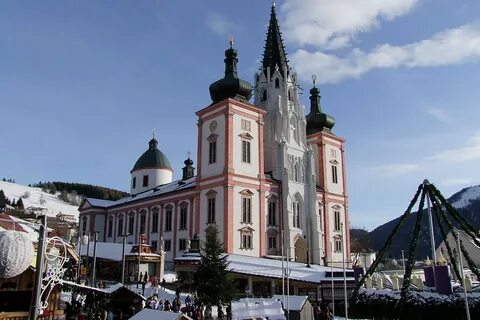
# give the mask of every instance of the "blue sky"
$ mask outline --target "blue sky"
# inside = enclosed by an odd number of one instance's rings
[[[223,75],[223,55],[228,43],[228,35],[233,33],[239,54],[239,70],[242,78],[251,81],[260,61],[269,15],[270,1],[123,1],[0,1],[0,117],[1,121],[0,158],[0,177],[14,178],[24,184],[48,180],[75,181],[128,190],[129,172],[135,161],[145,150],[153,129],[156,129],[160,149],[166,154],[175,170],[174,176],[179,178],[187,151],[196,154],[196,112],[210,103],[208,85]],[[307,107],[312,74],[316,74],[322,96],[322,108],[337,119],[333,132],[347,139],[347,170],[351,225],[371,229],[401,214],[408,204],[418,184],[428,177],[446,196],[466,186],[480,184],[480,129],[479,125],[480,77],[480,2],[444,0],[374,0],[361,2],[354,0],[277,0],[277,10],[291,66],[298,71],[304,93],[300,98]]]

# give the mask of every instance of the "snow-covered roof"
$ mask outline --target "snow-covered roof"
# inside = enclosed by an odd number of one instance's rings
[[[123,252],[123,243],[101,242],[97,242],[95,255],[99,258],[114,261],[121,261]],[[125,244],[125,255],[131,256],[134,255],[138,255],[138,253],[131,253],[133,245],[131,244]],[[92,240],[89,247],[88,256],[93,257],[94,253],[94,244]],[[82,245],[80,255],[87,256],[87,245]],[[160,257],[158,254],[152,253],[142,253],[141,256]],[[81,246],[77,245],[76,249],[78,253],[78,251]]]
[[[0,214],[0,230],[12,230],[16,231],[25,232],[29,238],[33,242],[38,242],[38,234],[39,224],[38,224],[21,219],[17,217],[6,214]]]
[[[273,300],[277,300],[282,302],[283,304],[283,299],[285,299],[284,307],[287,308],[287,302],[288,304],[288,309],[291,311],[300,311],[302,310],[304,305],[307,301],[308,300],[308,296],[299,296],[291,295],[283,297],[282,295],[273,295],[272,298]]]
[[[98,207],[107,208],[120,205],[139,200],[157,196],[168,193],[186,189],[195,187],[196,183],[196,177],[192,177],[192,178],[184,180],[179,180],[168,183],[137,194],[127,196],[118,200],[114,201],[97,199],[93,198],[87,198],[88,203],[93,206]]]
[[[92,198],[86,198],[86,201],[92,206],[97,207],[101,207],[105,208],[113,204],[116,201],[100,199]]]
[[[232,319],[235,320],[266,318],[270,320],[285,320],[286,318],[280,301],[269,299],[263,299],[259,298],[255,299],[245,298],[231,303],[232,311]]]
[[[250,275],[281,279],[282,277],[282,270],[286,270],[287,264],[285,261],[282,269],[282,261],[278,260],[232,254],[228,256],[229,265],[228,268],[231,272]],[[331,267],[321,266],[312,264],[308,268],[305,263],[289,262],[290,278],[292,280],[315,283],[319,283],[323,281],[331,281],[331,277],[326,275],[327,271],[330,276]],[[333,268],[334,273],[344,271],[340,268]],[[347,281],[353,281],[354,277],[347,277]],[[343,281],[343,277],[341,278],[334,279],[334,281]],[[352,272],[351,268],[346,271]]]
[[[191,318],[184,314],[165,311],[161,311],[146,308],[141,311],[134,315],[134,316],[129,319],[132,320],[168,320],[187,319],[191,320]]]

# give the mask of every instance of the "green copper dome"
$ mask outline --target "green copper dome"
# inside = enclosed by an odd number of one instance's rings
[[[142,155],[136,162],[131,172],[143,169],[153,168],[160,169],[168,169],[173,171],[167,158],[158,148],[158,141],[154,138],[149,141],[149,149],[145,152]]]
[[[237,51],[232,47],[233,43],[231,40],[230,48],[225,51],[225,77],[211,84],[209,89],[212,101],[215,103],[223,100],[229,98],[235,99],[244,102],[248,102],[252,95],[252,85],[248,82],[238,78],[237,71],[237,65],[238,61],[237,56]]]
[[[307,126],[306,127],[306,134],[308,135],[323,131],[323,130],[330,131],[335,124],[335,118],[327,114],[322,112],[320,101],[320,89],[316,88],[314,83],[314,87],[310,90],[311,96],[310,95],[311,107],[311,111],[306,117]]]

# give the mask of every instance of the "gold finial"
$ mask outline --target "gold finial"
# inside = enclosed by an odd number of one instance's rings
[[[191,154],[191,153],[189,150],[187,153],[187,158],[190,158]]]
[[[272,0],[272,7],[275,7],[275,0]]]
[[[314,74],[312,75],[313,87],[316,87],[316,75]]]
[[[233,48],[234,40],[234,39],[233,35],[229,35],[229,40],[230,48]]]

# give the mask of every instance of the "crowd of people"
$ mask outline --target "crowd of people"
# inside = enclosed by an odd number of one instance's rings
[[[185,314],[195,320],[212,320],[214,316],[211,305],[204,305],[194,298],[190,297],[190,295],[186,296],[183,303],[182,302],[178,293],[173,300],[159,298],[158,294],[154,293],[151,297],[148,298],[145,304],[145,308],[156,310],[175,312],[180,312]],[[217,319],[224,319],[231,320],[231,307],[227,306],[224,312],[222,305],[217,305]]]

